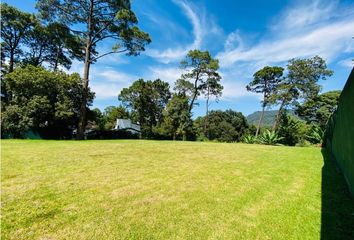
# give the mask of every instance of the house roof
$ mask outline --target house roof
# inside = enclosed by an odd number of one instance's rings
[[[115,128],[113,129],[129,129],[134,130],[140,132],[141,130],[140,125],[132,123],[133,122],[129,119],[117,119]]]

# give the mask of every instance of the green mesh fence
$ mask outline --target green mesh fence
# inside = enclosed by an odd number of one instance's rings
[[[354,67],[351,73],[343,90],[341,94],[339,99],[337,111],[332,115],[328,122],[325,137],[325,145],[331,154],[332,158],[336,161],[344,176],[349,186],[350,191],[354,196]]]

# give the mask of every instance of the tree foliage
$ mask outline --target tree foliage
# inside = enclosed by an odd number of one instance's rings
[[[86,119],[86,105],[89,82],[90,65],[106,55],[117,53],[124,53],[135,56],[145,49],[145,45],[151,42],[151,40],[148,34],[140,30],[137,26],[138,20],[131,8],[130,0],[38,0],[37,6],[42,18],[48,21],[55,21],[66,25],[68,28],[85,42],[84,50],[85,60],[83,79],[83,95],[77,138],[82,140],[84,131]],[[99,43],[106,40],[110,40],[115,42],[111,50],[104,53],[97,52],[97,47]]]
[[[209,140],[214,140],[226,142],[239,141],[241,140],[243,136],[247,133],[248,127],[247,121],[245,117],[239,112],[234,111],[230,109],[225,111],[218,110],[214,110],[210,111],[208,119],[209,123]],[[205,117],[200,117],[195,120],[195,125],[197,129],[197,133],[199,138],[203,138],[207,136],[204,135],[204,125]]]
[[[82,96],[81,80],[79,74],[73,74],[69,75],[62,72],[51,72],[42,68],[28,65],[26,68],[16,68],[13,72],[6,75],[5,80],[6,87],[11,95],[11,100],[2,113],[1,117],[2,125],[2,134],[8,134],[17,137],[22,137],[26,131],[31,130],[37,131],[43,134],[43,137],[52,138],[58,138],[69,137],[78,119]],[[91,91],[89,94],[89,104],[92,102],[94,95]]]
[[[69,69],[73,59],[82,60],[84,56],[83,53],[83,45],[79,38],[72,34],[68,28],[64,25],[59,23],[50,23],[47,25],[43,25],[38,19],[33,28],[25,35],[25,44],[29,50],[24,54],[25,56],[24,62],[36,66],[42,66],[43,63],[47,63],[55,72],[60,65],[68,69]]]
[[[118,118],[119,119],[128,119],[130,118],[130,114],[127,109],[123,106],[119,105],[121,106],[109,106],[105,108],[103,112],[100,109],[96,108],[93,109],[88,112],[88,120],[92,121],[95,127],[95,129],[105,131],[111,131],[115,126]]]
[[[1,46],[2,58],[8,58],[9,62],[9,67],[8,71],[11,72],[14,70],[14,66],[16,62],[18,62],[19,58],[23,53],[21,46],[24,42],[25,37],[27,33],[33,26],[35,21],[35,17],[31,14],[23,12],[5,3],[1,3],[1,36],[2,42]]]
[[[174,94],[171,99],[167,104],[166,108],[163,112],[164,119],[161,125],[161,127],[167,134],[171,136],[174,141],[178,137],[182,137],[183,140],[186,140],[189,132],[191,132],[192,124],[191,115],[189,109],[188,99],[185,95],[181,94]]]
[[[279,117],[283,109],[287,106],[291,105],[293,106],[297,104],[299,100],[305,100],[317,96],[321,88],[317,81],[321,80],[325,80],[334,73],[333,71],[328,69],[325,60],[318,56],[314,56],[316,57],[305,59],[291,59],[287,65],[288,73],[287,75],[279,85],[277,89],[277,93],[273,95],[274,97],[271,101],[280,105],[278,113],[273,129],[276,129],[277,125],[279,121]]]
[[[73,34],[75,33],[87,42],[86,49],[90,54],[89,62],[93,62],[104,55],[113,53],[124,52],[129,55],[138,55],[140,51],[144,51],[145,45],[151,41],[149,35],[139,29],[136,25],[139,21],[131,9],[130,0],[37,0],[37,7],[43,19],[53,22],[59,22],[67,25]],[[103,54],[96,51],[97,43],[107,39],[113,39],[115,43],[112,48],[112,51]],[[80,28],[79,25],[84,26],[84,28]]]
[[[295,117],[296,116],[288,115],[285,111],[281,114],[279,126],[277,132],[282,138],[281,143],[286,145],[293,146],[304,141],[305,139],[306,134],[308,130],[308,127],[305,122]]]
[[[217,71],[219,69],[219,65],[218,60],[213,58],[208,51],[192,50],[188,52],[185,60],[181,61],[181,68],[189,72],[182,74],[181,79],[177,80],[175,88],[178,93],[182,93],[190,97],[189,112],[191,112],[197,98],[202,94],[206,96],[213,96],[217,97],[220,96],[223,88],[220,83],[221,77]]]
[[[311,143],[316,144],[322,144],[324,139],[324,130],[323,130],[317,125],[311,125],[310,129],[309,129],[307,134],[306,137]]]
[[[310,124],[315,124],[320,126],[323,131],[329,118],[333,114],[337,107],[338,101],[341,91],[330,91],[328,92],[314,96],[308,99],[302,104],[298,104],[296,107],[296,114]]]
[[[133,83],[130,87],[122,89],[118,97],[118,98],[127,108],[131,110],[131,117],[140,124],[142,128],[142,132],[144,137],[151,137],[153,133],[153,127],[157,125],[162,122],[163,115],[163,111],[167,103],[171,96],[168,83],[163,81],[159,79],[152,81],[151,80],[145,81],[143,79],[139,79]]]
[[[259,93],[263,93],[262,108],[262,112],[260,116],[259,122],[257,127],[256,136],[258,135],[262,122],[264,114],[265,108],[269,105],[273,103],[272,99],[273,99],[279,84],[281,83],[284,69],[276,66],[272,67],[267,66],[262,69],[258,71],[253,75],[253,79],[246,87],[247,90],[252,92]]]

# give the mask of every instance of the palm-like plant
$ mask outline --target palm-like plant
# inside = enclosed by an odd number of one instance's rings
[[[260,143],[263,144],[270,145],[274,145],[278,143],[279,141],[283,139],[283,137],[279,137],[277,133],[273,131],[266,130],[266,131],[262,133],[262,134],[259,138]]]
[[[323,142],[324,135],[324,131],[318,126],[313,125],[310,130],[308,134],[306,136],[309,141],[315,144],[318,144]]]
[[[255,136],[251,135],[247,135],[243,138],[243,142],[247,144],[253,144],[255,143],[257,138]]]

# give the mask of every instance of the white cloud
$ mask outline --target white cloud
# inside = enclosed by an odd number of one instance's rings
[[[122,90],[123,86],[118,84],[113,83],[101,82],[95,82],[90,84],[90,87],[93,92],[95,92],[95,99],[99,100],[108,99],[114,97],[116,97],[117,98],[120,91]]]
[[[96,97],[98,100],[107,99],[113,97],[117,97],[120,91],[124,88],[130,86],[132,82],[138,79],[139,77],[112,69],[113,68],[105,68],[101,66],[97,66],[93,65],[90,74],[90,86],[92,90],[96,93]]]
[[[146,76],[150,76],[146,78],[149,78],[153,80],[159,78],[164,81],[168,82],[171,85],[169,86],[173,86],[175,81],[180,78],[180,77],[183,72],[183,70],[177,67],[151,67],[150,66],[149,71]]]
[[[174,0],[173,2],[180,7],[183,12],[190,22],[192,26],[192,32],[194,39],[192,43],[182,46],[183,45],[174,46],[173,48],[169,48],[161,50],[153,49],[148,49],[146,52],[147,55],[154,58],[163,63],[168,63],[182,60],[189,50],[197,49],[201,48],[203,42],[203,38],[208,34],[220,34],[221,30],[214,20],[211,16],[207,16],[205,12],[202,7],[198,7],[199,11],[196,11],[197,7],[183,0]]]
[[[248,92],[245,87],[251,79],[254,72],[266,65],[273,64],[284,66],[289,59],[299,57],[311,57],[315,55],[320,55],[330,62],[338,61],[339,66],[353,67],[352,59],[336,60],[341,53],[346,53],[346,56],[354,51],[354,40],[352,39],[354,26],[354,9],[340,4],[336,1],[323,1],[317,0],[310,3],[292,5],[287,8],[272,21],[272,25],[264,35],[259,37],[258,42],[251,44],[237,29],[224,38],[224,49],[217,54],[221,66],[222,82],[224,88],[222,100],[231,101],[237,98],[253,96],[258,102],[260,95]],[[171,87],[180,76],[183,71],[176,66],[175,62],[181,60],[190,49],[201,48],[205,46],[211,47],[215,45],[210,42],[215,40],[215,34],[222,35],[222,31],[215,22],[211,15],[206,13],[203,7],[194,3],[183,0],[174,0],[175,4],[180,7],[192,26],[191,32],[194,38],[190,43],[182,44],[174,44],[173,47],[146,50],[146,54],[167,65],[149,66],[142,75],[146,79],[153,79],[159,78],[170,83]],[[104,68],[100,70],[94,64],[91,73],[91,87],[96,93],[97,99],[116,97],[121,89],[128,86],[139,77],[109,68]],[[185,31],[171,20],[165,23],[167,31]],[[73,64],[72,70],[82,73],[82,65]],[[113,58],[102,59],[108,64],[114,60]],[[149,19],[157,23],[162,19]]]
[[[221,71],[220,74],[222,77],[221,83],[224,87],[223,92],[221,99],[227,101],[232,101],[238,98],[251,96],[255,98],[256,99],[260,99],[260,94],[256,94],[248,91],[246,90],[246,86],[249,81],[249,77],[245,78],[243,74],[245,72],[236,70],[237,71]]]
[[[240,62],[249,62],[266,64],[281,63],[293,58],[300,57],[307,57],[319,55],[330,61],[332,60],[342,52],[346,51],[353,43],[352,37],[354,26],[354,14],[343,19],[337,19],[329,21],[323,21],[322,14],[329,14],[329,9],[333,11],[333,6],[325,8],[320,8],[319,2],[306,8],[302,6],[297,9],[292,9],[280,16],[287,15],[288,17],[278,24],[277,28],[281,26],[284,27],[276,32],[272,32],[270,38],[261,40],[259,43],[247,48],[243,44],[239,44],[235,47],[231,49],[225,48],[225,50],[217,54],[217,58],[219,58],[222,67],[231,67]],[[227,39],[225,45],[229,46],[230,39],[235,39],[235,33],[231,33]],[[302,19],[295,21],[290,20],[301,14]],[[236,39],[238,43],[243,43],[243,40],[236,34]]]
[[[97,68],[96,70],[94,67],[92,74],[93,74],[93,79],[97,78],[102,79],[103,79],[108,82],[125,83],[129,83],[133,81],[138,79],[138,77],[136,76],[121,72],[114,70],[110,68],[104,69],[102,72],[101,67],[99,72]]]
[[[72,61],[72,64],[70,69],[68,70],[64,68],[60,69],[63,70],[64,72],[71,73],[69,74],[74,73],[79,73],[81,77],[82,76],[84,68],[84,66],[83,62],[80,62],[76,60]]]
[[[97,63],[100,64],[112,65],[123,64],[128,64],[129,62],[128,58],[126,57],[125,57],[124,53],[117,53],[113,54],[110,54],[103,57],[99,59]],[[106,52],[112,51],[113,50],[109,50],[107,51],[100,51],[100,54],[102,54]]]
[[[170,19],[169,20],[164,11],[157,11],[155,7],[152,11],[148,9],[144,9],[141,13],[142,15],[146,16],[154,27],[158,29],[164,29],[164,33],[163,35],[164,39],[165,39],[171,42],[175,42],[176,40],[176,35],[183,36],[188,36],[191,34],[184,28],[178,23]]]
[[[284,66],[289,59],[319,55],[327,60],[327,62],[334,62],[343,53],[349,53],[353,52],[354,46],[354,42],[352,38],[354,26],[354,9],[350,10],[346,9],[335,2],[324,2],[318,0],[306,5],[291,6],[283,11],[274,22],[269,31],[265,33],[263,38],[261,37],[258,43],[251,45],[247,45],[247,41],[242,37],[240,32],[237,30],[229,34],[225,40],[224,45],[224,50],[218,53],[216,57],[219,59],[222,72],[226,72],[223,77],[224,87],[224,95],[226,99],[230,99],[249,95],[245,88],[246,83],[252,79],[252,74],[259,69],[266,65],[276,64]],[[347,59],[340,62],[341,65],[349,66],[353,67],[353,63]]]
[[[178,1],[176,0],[175,3],[179,5],[183,10],[186,15],[192,24],[193,28],[193,34],[195,38],[193,43],[192,43],[190,48],[199,48],[202,42],[203,33],[201,21],[200,20],[196,13],[193,11],[191,6],[184,1]]]
[[[108,99],[113,97],[117,97],[119,92],[125,87],[128,87],[131,83],[140,77],[126,73],[118,71],[110,67],[105,67],[100,64],[95,64],[91,66],[90,74],[90,78],[89,76],[90,81],[89,85],[91,89],[95,94],[97,100]],[[71,68],[68,72],[71,73],[78,72],[82,77],[83,73],[83,63],[76,61],[74,61]]]
[[[306,1],[297,5],[291,5],[287,8],[275,19],[273,24],[271,27],[273,30],[278,31],[288,30],[292,31],[296,29],[302,29],[314,24],[330,19],[333,15],[334,11],[338,6],[338,1],[333,1],[326,2],[319,0],[315,0],[310,2]],[[279,21],[280,18],[283,21]]]
[[[242,49],[244,46],[244,44],[239,31],[237,30],[228,35],[225,41],[224,47],[226,51],[228,51],[236,48],[238,49]]]
[[[258,99],[262,95],[258,94],[257,94],[247,91],[246,88],[247,83],[242,82],[238,81],[226,80],[222,83],[224,87],[223,92],[223,94],[221,98],[223,100],[229,101],[233,101],[234,99],[248,96],[252,96]]]
[[[351,42],[352,29],[354,29],[354,18],[350,21],[343,21],[330,24],[296,35],[290,35],[274,40],[267,40],[260,43],[247,49],[237,47],[230,51],[225,51],[218,54],[217,57],[220,61],[222,66],[227,67],[237,62],[244,61],[257,61],[267,63],[274,63],[283,62],[295,57],[307,57],[315,55],[319,55],[329,60],[344,51]]]
[[[194,39],[193,43],[187,46],[178,46],[174,48],[169,48],[161,51],[155,49],[147,50],[146,54],[164,63],[168,63],[173,61],[180,60],[187,54],[188,50],[193,49],[200,48],[203,33],[201,28],[202,28],[200,20],[190,5],[183,1],[179,1],[175,0],[174,2],[183,10],[183,12],[190,21],[192,25]]]
[[[354,67],[354,62],[353,60],[354,58],[347,58],[349,59],[345,59],[338,62],[339,65],[340,63],[340,65],[351,69],[352,68]]]

